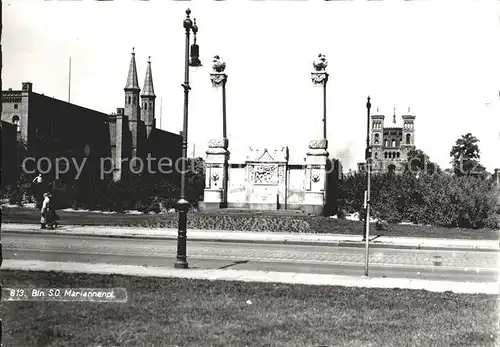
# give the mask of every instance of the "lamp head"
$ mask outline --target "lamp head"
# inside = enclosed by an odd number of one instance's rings
[[[189,66],[194,67],[201,67],[202,65],[202,64],[199,58],[199,46],[195,43],[191,45],[191,50],[190,57]]]

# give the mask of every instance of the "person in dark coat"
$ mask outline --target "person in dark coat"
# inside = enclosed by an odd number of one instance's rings
[[[57,219],[58,221],[59,217],[56,212],[55,210],[51,193],[45,193],[44,195],[44,199],[42,207],[42,219],[41,221],[42,225],[42,229],[48,228],[49,229],[54,229],[58,224]]]
[[[41,229],[46,229],[47,221],[47,211],[50,199],[48,193],[44,193],[43,195],[43,199],[41,209],[41,220],[40,218]]]

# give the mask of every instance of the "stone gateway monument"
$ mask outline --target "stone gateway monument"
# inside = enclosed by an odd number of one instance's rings
[[[245,161],[238,163],[229,163],[228,141],[226,135],[225,94],[225,86],[228,76],[224,73],[225,65],[219,56],[214,57],[213,73],[211,75],[212,85],[222,93],[222,116],[223,120],[222,139],[216,139],[209,141],[206,161],[206,179],[204,195],[204,200],[200,205],[200,211],[207,211],[225,208],[235,208],[257,210],[295,210],[317,215],[322,215],[326,213],[328,184],[330,176],[335,175],[334,169],[338,167],[330,157],[327,148],[328,142],[326,138],[326,84],[328,80],[328,74],[325,70],[327,65],[326,58],[321,53],[313,64],[315,70],[311,74],[313,83],[324,96],[323,133],[322,138],[311,140],[309,146],[304,163],[298,164],[289,163],[289,154],[288,147],[271,148],[249,147]]]

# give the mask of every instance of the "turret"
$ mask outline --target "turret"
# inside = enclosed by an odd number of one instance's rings
[[[148,138],[153,128],[154,129],[156,127],[155,110],[155,101],[156,97],[154,91],[152,74],[150,56],[148,60],[146,72],[143,89],[141,95],[141,102],[142,106],[141,113],[141,117],[145,124]]]
[[[141,119],[141,116],[139,100],[140,88],[138,84],[137,69],[136,65],[134,47],[132,53],[126,85],[124,89],[125,93],[125,101],[124,114],[128,117],[129,125],[132,136],[132,144],[133,154],[135,157],[138,147],[138,140],[139,136],[138,133],[140,128],[139,123]]]
[[[403,130],[402,145],[405,146],[413,147],[415,144],[415,140],[414,127],[415,115],[411,115],[410,112],[410,108],[408,108],[408,113],[402,116],[403,120]]]

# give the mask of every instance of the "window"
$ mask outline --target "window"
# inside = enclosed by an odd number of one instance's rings
[[[394,138],[392,141],[392,147],[396,147],[396,141]]]
[[[375,144],[379,144],[379,134],[375,134]]]
[[[21,132],[20,120],[19,116],[15,115],[12,119],[12,123],[16,125],[17,127],[17,132]]]
[[[151,103],[149,103],[149,108],[152,109],[153,109],[153,104]]]
[[[397,152],[397,158],[400,158],[400,152]]]
[[[14,104],[14,109],[18,109],[18,104]]]
[[[144,109],[147,110],[147,105],[148,107],[147,103],[144,103]]]
[[[384,147],[388,147],[388,141],[386,138],[384,141]]]
[[[133,99],[133,103],[135,106],[136,102],[136,96],[134,96]]]
[[[384,154],[385,159],[389,158],[388,157],[388,153],[386,151]]]
[[[130,104],[131,102],[131,98],[132,97],[128,96],[128,102],[126,103]]]
[[[406,136],[406,143],[409,144],[411,143],[411,136],[412,135],[408,134]]]

